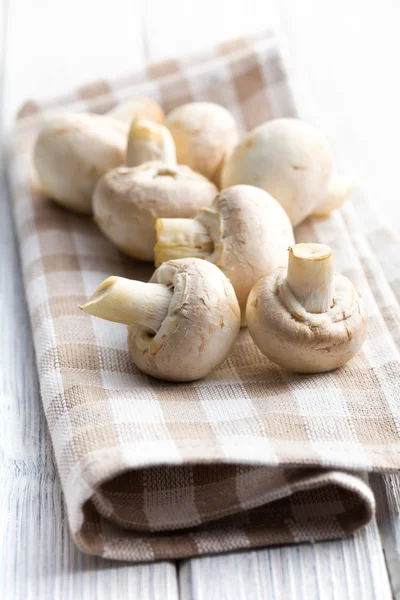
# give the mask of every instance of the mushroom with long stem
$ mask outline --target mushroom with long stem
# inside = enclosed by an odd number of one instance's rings
[[[312,243],[300,243],[289,248],[288,267],[279,269],[258,281],[249,295],[246,312],[249,331],[254,341],[263,354],[273,362],[287,370],[302,373],[313,373],[330,371],[344,364],[359,351],[364,340],[367,320],[367,313],[362,298],[353,284],[344,276],[334,272],[334,260],[332,250],[327,245]]]
[[[240,304],[244,323],[246,300],[251,289],[259,278],[285,264],[288,246],[294,243],[293,231],[289,219],[280,205],[266,192],[256,187],[242,185],[232,187],[222,191],[215,199],[211,207],[203,209],[192,219],[181,219],[161,218],[156,221],[157,243],[155,247],[155,261],[157,266],[166,260],[191,256],[202,258],[217,265],[231,281]]]
[[[97,317],[127,325],[129,350],[133,361],[141,371],[156,378],[168,381],[191,381],[204,377],[224,361],[233,347],[240,328],[240,309],[231,283],[216,266],[199,259],[192,258],[167,262],[157,269],[148,283],[128,280],[120,277],[110,277],[103,282],[81,309]]]
[[[156,240],[155,224],[158,217],[193,217],[200,208],[211,204],[217,193],[217,188],[206,178],[183,165],[168,165],[158,161],[151,161],[132,168],[120,167],[110,171],[101,178],[94,191],[93,202],[94,219],[104,234],[121,250],[135,259],[150,261],[154,261],[154,247]]]

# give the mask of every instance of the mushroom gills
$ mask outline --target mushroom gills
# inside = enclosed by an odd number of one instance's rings
[[[112,276],[103,282],[88,301],[80,308],[94,316],[128,325],[128,351],[133,362],[143,373],[167,381],[193,381],[205,376],[223,362],[233,347],[240,329],[240,308],[232,285],[223,273],[214,265],[207,261],[195,258],[185,258],[164,263],[153,274],[148,284]]]
[[[334,273],[333,277],[334,297],[331,308],[326,311],[318,312],[307,311],[303,304],[297,298],[290,287],[287,280],[280,283],[278,290],[279,297],[282,303],[295,320],[302,322],[312,328],[323,327],[347,319],[354,311],[357,298],[354,286],[347,278],[338,273]]]
[[[199,258],[206,259],[212,255],[214,251],[214,243],[207,228],[198,219],[178,218],[160,218],[156,220],[157,242],[155,248],[155,264],[158,266],[167,261],[172,259],[183,258]]]
[[[159,219],[156,224],[157,242],[154,249],[156,265],[177,257],[194,257],[201,258],[219,267],[232,283],[242,312],[242,325],[245,325],[245,308],[248,295],[259,278],[270,273],[276,268],[284,265],[287,260],[287,248],[294,243],[293,231],[288,217],[278,202],[264,190],[249,185],[236,185],[221,191],[215,198],[211,206],[201,208],[193,218],[184,220],[164,218]]]
[[[127,325],[136,325],[151,333],[156,333],[167,316],[173,293],[167,285],[158,283],[147,283],[131,280],[121,277],[112,276],[103,281],[86,303],[79,308],[92,315],[109,321],[121,323]]]
[[[327,372],[343,365],[359,351],[365,338],[367,314],[363,301],[355,286],[343,275],[335,273],[332,252],[328,245],[311,244],[298,244],[290,248],[288,268],[280,268],[268,276],[261,278],[255,285],[248,298],[246,313],[250,333],[254,341],[263,354],[276,364],[290,371],[305,373]]]
[[[95,219],[101,230],[118,248],[133,258],[154,262],[154,247],[156,243],[156,233],[155,226],[157,218],[167,216],[173,218],[194,218],[200,209],[211,204],[217,193],[216,186],[204,177],[185,166],[168,164],[158,161],[150,161],[135,167],[120,167],[105,174],[97,184],[93,197],[93,211]]]

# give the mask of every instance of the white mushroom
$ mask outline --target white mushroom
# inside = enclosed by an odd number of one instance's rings
[[[166,164],[172,166],[176,165],[176,153],[174,141],[170,132],[164,125],[140,118],[135,118],[129,131],[127,148],[126,165],[130,167],[137,166],[145,162],[156,160],[161,161]]]
[[[192,381],[204,377],[224,361],[232,349],[240,328],[240,311],[234,291],[229,281],[216,266],[198,259],[184,259],[165,263],[155,271],[149,283],[133,281],[118,277],[110,277],[102,283],[89,300],[81,307],[84,311],[101,318],[128,325],[128,341],[131,358],[141,371],[156,378],[171,381]]]
[[[350,186],[342,180],[338,181],[332,176],[333,158],[330,144],[318,130],[301,120],[287,118],[268,121],[251,131],[236,147],[227,159],[222,172],[222,188],[238,184],[254,185],[265,190],[281,203],[290,218],[292,225],[296,226],[320,206],[326,204],[328,211],[331,206],[338,207],[350,191]]]
[[[327,217],[333,211],[340,208],[351,193],[353,189],[353,185],[344,177],[340,175],[334,175],[331,180],[329,185],[327,194],[324,197],[321,203],[315,208],[311,214],[312,217],[320,218],[321,217]]]
[[[204,206],[209,206],[217,193],[216,187],[204,177],[185,166],[179,165],[172,167],[159,162],[148,162],[133,168],[121,167],[110,171],[102,177],[95,189],[93,197],[93,205],[94,219],[104,234],[121,250],[132,257],[141,260],[154,261],[154,246],[156,242],[155,222],[158,217],[192,217]]]
[[[116,106],[107,113],[110,116],[128,125],[130,125],[134,119],[138,117],[147,119],[160,124],[164,123],[164,113],[162,109],[155,101],[150,98],[144,97],[138,97],[122,102]]]
[[[212,206],[201,210],[194,219],[181,219],[161,218],[157,220],[157,243],[155,249],[156,266],[167,260],[191,256],[202,258],[217,265],[231,281],[236,293],[244,317],[246,302],[249,292],[259,278],[285,264],[288,246],[294,243],[292,227],[288,218],[281,206],[269,194],[258,188],[243,185],[231,187],[219,193]]]
[[[167,115],[166,125],[171,132],[175,142],[178,163],[188,165],[194,170],[202,174],[219,185],[220,172],[226,156],[231,151],[238,141],[238,130],[235,120],[229,111],[220,105],[209,102],[194,102],[180,106]]]
[[[34,152],[34,164],[41,184],[45,192],[54,200],[66,208],[76,212],[90,215],[92,211],[92,195],[94,187],[101,176],[110,169],[124,163],[125,159],[128,128],[122,123],[109,117],[91,114],[65,114],[48,121],[41,130],[36,141]]]
[[[344,364],[359,351],[364,340],[367,319],[367,315],[363,300],[355,287],[348,279],[334,271],[334,261],[331,249],[323,244],[303,243],[290,247],[288,268],[279,268],[273,273],[259,280],[249,295],[246,312],[249,331],[258,348],[273,362],[288,370],[301,373],[313,373],[330,371]]]

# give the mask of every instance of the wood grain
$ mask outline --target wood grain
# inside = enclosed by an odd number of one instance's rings
[[[30,325],[26,306],[12,218],[9,193],[2,168],[0,176],[0,453],[0,512],[0,597],[12,600],[55,600],[93,598],[100,600],[139,598],[155,600],[178,600],[176,565],[171,561],[136,566],[129,563],[119,563],[84,555],[75,546],[70,536],[60,484],[56,471],[51,444],[40,400]],[[104,66],[102,59],[108,53],[108,69],[125,55],[121,70],[131,70],[143,60],[140,13],[134,13],[131,3],[120,0],[113,4],[114,13],[94,2],[79,3],[85,26],[94,29],[108,20],[115,28],[125,9],[125,40],[115,35],[106,48],[100,32],[90,34],[90,45],[80,23],[72,46],[71,31],[78,3],[68,3],[71,13],[60,9],[60,3],[53,4],[39,0],[33,4],[29,2],[10,3],[7,56],[4,61],[7,72],[7,93],[5,99],[5,117],[8,121],[26,95],[41,96],[65,91],[85,80],[95,77]],[[45,31],[53,18],[57,25],[52,32]],[[51,59],[47,58],[51,44]]]
[[[135,566],[129,563],[120,563],[84,555],[75,546],[70,536],[60,484],[56,471],[51,444],[40,401],[29,319],[25,303],[16,243],[13,228],[7,188],[3,176],[0,185],[0,332],[1,375],[0,380],[0,507],[0,597],[11,600],[54,600],[94,598],[101,600],[136,598],[154,600],[178,600],[176,569],[174,562],[162,562]]]
[[[376,186],[387,185],[383,165],[380,179],[375,178],[377,155],[368,151],[366,120],[378,98],[383,81],[389,79],[389,57],[383,54],[387,40],[382,42],[382,48],[370,45],[368,24],[383,23],[389,28],[388,9],[377,11],[373,3],[354,2],[352,6],[341,0],[327,12],[326,4],[306,0],[296,4],[293,0],[263,3],[252,1],[233,4],[224,1],[217,3],[206,0],[193,7],[182,0],[162,5],[156,0],[147,0],[147,15],[158,13],[160,18],[156,20],[146,19],[148,58],[152,60],[162,58],[164,53],[179,54],[181,47],[199,48],[204,44],[205,18],[207,14],[207,39],[211,42],[279,22],[286,37],[293,77],[293,85],[301,116],[326,132],[336,150],[339,168],[367,192],[368,199],[373,203]],[[220,598],[357,598],[391,598],[389,584],[378,530],[375,522],[351,540],[290,548],[275,549],[185,561],[180,564],[179,577],[182,597],[197,600]],[[372,64],[379,64],[381,58],[383,67],[373,83],[361,59],[366,52]],[[178,15],[180,25],[169,39],[162,33],[166,22]],[[400,217],[400,211],[388,195],[379,199],[390,215]],[[378,139],[385,134],[375,130],[375,124],[370,125]],[[353,50],[355,36],[362,42]],[[338,29],[341,33],[340,45],[336,42]],[[165,43],[161,45],[158,40],[165,38]],[[362,10],[363,20],[358,17]],[[356,78],[357,85],[351,85]]]
[[[362,598],[364,600],[388,600],[392,598],[382,550],[379,544],[379,536],[375,521],[366,528],[348,540],[277,548],[215,557],[206,557],[183,562],[179,570],[179,582],[182,598],[189,600],[253,600],[275,599],[280,600],[342,600]]]
[[[138,0],[115,0],[111,5],[94,0],[51,3],[47,0],[10,2],[6,41],[5,74],[4,116],[8,128],[20,103],[28,96],[43,97],[65,91],[89,79],[119,75],[143,64],[143,58],[160,58],[193,50],[218,40],[268,26],[279,19],[287,40],[294,72],[293,83],[302,116],[325,130],[337,150],[340,168],[367,189],[369,198],[381,210],[384,205],[387,220],[400,219],[400,203],[394,201],[393,190],[397,190],[397,143],[400,133],[400,121],[392,119],[400,102],[400,92],[391,83],[400,47],[395,28],[400,7],[386,0],[379,3],[341,0],[329,6],[310,0],[251,0],[241,3],[207,0],[194,5],[183,0]],[[0,434],[1,472],[0,503],[0,588],[6,598],[21,600],[57,600],[87,598],[193,599],[303,599],[391,598],[379,534],[375,522],[354,537],[346,541],[256,551],[182,561],[179,565],[179,582],[173,562],[136,566],[87,557],[77,550],[71,540],[47,430],[40,405],[32,342],[4,177],[0,182]],[[394,594],[399,598],[400,553],[399,480],[393,476],[377,477],[372,478],[379,505],[378,518]],[[374,38],[379,29],[387,34]]]
[[[395,475],[389,475],[385,476],[373,475],[370,479],[373,491],[376,497],[378,506],[377,515],[377,519],[382,539],[387,566],[389,573],[393,596],[395,600],[400,600],[400,477]]]

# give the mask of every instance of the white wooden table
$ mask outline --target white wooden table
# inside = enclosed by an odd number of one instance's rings
[[[143,61],[189,51],[228,37],[278,23],[286,40],[293,69],[295,90],[302,117],[324,129],[334,145],[342,171],[350,175],[386,221],[400,229],[399,183],[400,89],[395,85],[398,74],[400,4],[395,1],[321,0],[202,0],[195,4],[187,0],[10,0],[0,0],[0,31],[4,32],[1,59],[2,86],[1,107],[3,131],[8,131],[17,108],[28,97],[40,98],[59,93],[90,79],[118,75],[140,66]],[[85,556],[74,547],[68,531],[63,500],[39,396],[30,328],[24,297],[6,182],[2,169],[0,187],[0,511],[0,597],[8,600],[127,599],[197,600],[326,599],[400,599],[400,484],[397,476],[371,477],[378,504],[377,521],[346,541],[277,548],[190,560],[141,565],[117,563]]]

